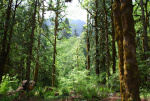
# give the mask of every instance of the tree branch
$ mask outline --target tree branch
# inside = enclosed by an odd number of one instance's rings
[[[88,13],[92,16],[94,16],[88,9],[81,5],[83,4],[79,1],[81,0],[78,0],[82,7],[87,10]]]
[[[49,42],[54,46],[54,42],[53,44],[52,42],[46,35],[42,33],[42,35],[46,37],[46,40],[47,38]]]

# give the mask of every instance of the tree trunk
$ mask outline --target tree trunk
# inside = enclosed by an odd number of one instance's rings
[[[34,73],[34,77],[35,85],[37,84],[38,77],[39,63],[39,53],[40,47],[41,33],[41,29],[40,29],[39,30],[38,42],[37,51],[37,56],[35,69]],[[42,19],[40,22],[40,12],[38,12],[38,19],[40,26],[39,24],[40,27],[41,28],[44,20],[44,1],[41,0],[43,6],[42,13]],[[39,5],[38,10],[40,10],[40,6]],[[40,3],[39,0],[38,1],[38,5]]]
[[[109,79],[110,73],[109,67],[110,65],[110,56],[108,44],[109,39],[108,38],[108,32],[107,19],[107,11],[105,5],[105,0],[103,0],[103,5],[105,16],[105,28],[106,42],[106,49],[107,63],[107,75]]]
[[[37,4],[37,0],[33,3],[35,3],[34,6],[34,12],[32,16],[32,28],[30,37],[30,41],[29,48],[27,56],[27,62],[26,73],[27,87],[27,91],[29,91],[29,87],[30,75],[30,71],[32,56],[32,52],[34,40],[34,31],[36,27],[36,12]]]
[[[147,23],[145,18],[146,18],[144,14],[143,0],[140,0],[141,6],[142,17],[143,27],[143,47],[144,51],[145,59],[149,58],[148,57],[145,53],[145,52],[149,51],[148,48],[147,34],[147,24],[145,23]]]
[[[95,58],[96,62],[95,65],[96,69],[96,73],[98,76],[100,72],[98,71],[100,71],[99,68],[100,70],[99,65],[99,58],[98,60],[99,56],[98,43],[98,28],[97,27],[99,26],[97,26],[98,12],[98,5],[97,0],[95,0],[96,10],[96,14],[94,18],[95,20],[95,34],[96,48],[96,53]]]
[[[125,101],[125,92],[124,77],[124,71],[123,64],[124,66],[123,61],[124,63],[123,56],[123,32],[121,18],[121,9],[120,11],[121,4],[120,0],[114,0],[113,6],[114,14],[114,19],[115,33],[115,38],[117,42],[118,48],[119,63],[118,68],[119,68],[119,72],[120,78],[119,76],[120,82],[120,87],[121,97],[121,101]]]
[[[24,65],[25,62],[23,61],[26,59],[22,58],[21,59],[21,65],[20,63],[21,70],[20,74],[21,78],[20,76],[21,80],[19,81],[23,81],[24,80],[24,76],[25,72]]]
[[[4,34],[2,42],[2,47],[0,61],[0,82],[1,84],[3,74],[7,59],[8,53],[9,55],[9,50],[6,48],[9,48],[5,45],[7,45],[7,36],[9,28],[9,25],[10,21],[9,23],[11,14],[11,8],[13,0],[9,0],[8,5],[7,12],[6,10],[7,14],[6,19],[6,23],[4,27],[5,27],[4,30]]]
[[[115,43],[115,39],[114,26],[113,13],[113,7],[112,9],[113,4],[113,0],[111,0],[111,14],[112,28],[112,50],[113,50],[112,54],[113,60],[113,64],[112,69],[114,74],[116,71],[116,50]]]
[[[37,51],[37,56],[35,69],[34,73],[34,77],[35,85],[37,84],[38,76],[38,72],[39,68],[38,70],[39,66],[39,55],[40,43],[40,38],[41,34],[39,34],[38,42]],[[40,31],[40,33],[41,33],[41,32]]]
[[[54,87],[55,83],[55,72],[56,66],[55,68],[56,55],[56,40],[58,27],[58,11],[59,7],[58,9],[59,5],[59,0],[57,0],[57,11],[55,12],[56,16],[55,19],[55,23],[54,36],[54,41],[53,48],[54,46],[53,51],[53,67],[52,80],[52,87]]]
[[[79,67],[79,59],[78,48],[77,49],[77,54],[76,52],[77,58],[77,71]]]
[[[91,69],[90,68],[90,55],[89,54],[90,48],[89,35],[89,28],[88,30],[89,25],[88,24],[89,14],[87,14],[87,70]]]
[[[139,92],[139,84],[138,69],[136,57],[136,50],[135,35],[134,22],[132,12],[133,14],[133,9],[132,0],[121,0],[121,4],[122,20],[123,36],[123,41],[124,57],[124,74],[125,88],[126,92],[125,99],[127,101],[132,101],[130,100],[136,101],[140,101]]]
[[[54,87],[55,81],[55,65],[56,51],[56,42],[57,28],[58,26],[57,25],[58,21],[57,20],[58,14],[56,14],[55,21],[55,30],[54,37],[55,35],[54,43],[53,56],[53,67],[52,80],[52,87]]]
[[[146,12],[145,10],[146,14],[146,28],[149,28],[149,15],[147,10],[148,8],[147,9],[148,0],[146,0],[145,7]],[[150,49],[149,48],[149,50],[150,50]]]

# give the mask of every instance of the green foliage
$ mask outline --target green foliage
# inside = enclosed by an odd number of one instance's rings
[[[34,87],[34,95],[36,96],[43,97],[44,93],[44,88],[40,87],[36,87],[35,89]]]
[[[150,93],[149,92],[150,90],[144,89],[140,89],[140,91],[142,96],[142,98],[143,96],[146,101],[149,96],[150,98]]]
[[[67,87],[62,87],[62,89],[61,90],[63,95],[67,95],[68,97],[70,89]]]
[[[119,70],[117,70],[116,73],[112,74],[107,81],[107,85],[115,92],[119,92],[120,90],[120,85],[119,74]]]
[[[83,38],[75,37],[76,36],[72,37],[68,38],[70,39],[65,39],[65,38],[60,41],[58,41],[57,54],[57,59],[56,57],[57,61],[56,63],[57,67],[57,70],[59,74],[60,77],[67,75],[73,68],[78,68],[78,70],[81,70],[86,67],[85,64],[86,58],[84,54],[85,45],[86,44],[82,42],[85,41],[81,39]],[[79,64],[78,67],[77,67],[77,63]]]
[[[10,89],[9,86],[9,81],[7,80],[5,80],[1,83],[0,88],[0,94],[6,94],[9,90]]]
[[[13,95],[9,96],[7,95],[1,96],[0,94],[0,101],[12,101],[12,100],[17,98],[19,96],[17,95]]]
[[[93,98],[98,99],[101,95],[101,98],[103,98],[107,96],[107,94],[111,92],[111,91],[108,87],[104,86],[98,84],[97,79],[98,81],[98,77],[95,75],[94,74],[88,75],[89,73],[89,71],[85,69],[81,70],[80,71],[76,69],[71,69],[73,70],[69,72],[65,77],[61,77],[60,80],[59,85],[62,90],[62,92],[64,92],[63,90],[66,88],[67,88],[69,89],[65,90],[65,93],[67,92],[67,94],[70,89],[70,91],[74,90],[77,94],[80,94],[83,98],[92,100]]]
[[[138,53],[137,58],[138,62],[139,66],[138,64],[139,69],[140,83],[140,87],[141,89],[145,89],[150,90],[150,85],[149,87],[150,83],[147,79],[147,77],[150,77],[150,68],[149,67],[150,63],[150,59],[148,58],[146,61],[142,58],[144,58],[144,56],[143,52],[139,52],[141,53]],[[147,55],[150,55],[150,52],[147,52]]]
[[[13,79],[12,77],[12,80],[8,79],[10,78],[9,75],[5,75],[7,76],[3,76],[3,80],[1,84],[0,85],[0,94],[3,94],[4,95],[8,92],[15,90],[17,87],[18,86],[17,83],[18,80],[14,79],[17,77],[15,75]]]
[[[96,6],[94,0],[81,0],[81,5],[93,14],[87,19],[89,23],[84,28],[82,35],[78,37],[75,36],[71,37],[71,30],[69,22],[70,20],[66,18],[63,22],[63,18],[65,14],[66,6],[63,0],[60,0],[58,9],[55,1],[51,0],[49,2],[48,8],[42,8],[42,3],[38,4],[37,11],[40,15],[37,15],[36,20],[36,28],[35,32],[33,49],[30,78],[33,78],[33,72],[35,67],[36,59],[37,58],[36,53],[39,52],[39,69],[37,87],[27,95],[36,96],[42,98],[55,98],[54,93],[59,91],[63,95],[69,95],[70,91],[75,91],[84,98],[92,100],[94,97],[96,101],[100,97],[106,97],[109,93],[113,91],[118,92],[120,88],[119,84],[119,71],[111,75],[107,81],[107,86],[99,84],[106,81],[106,53],[105,48],[106,46],[105,41],[104,16],[103,5],[102,0],[98,1],[98,7],[95,11]],[[7,62],[5,66],[4,73],[5,77],[0,85],[0,100],[4,101],[8,101],[17,96],[12,96],[8,97],[4,95],[8,92],[16,89],[22,78],[25,79],[25,68],[27,63],[26,58],[28,54],[28,50],[30,41],[30,36],[32,25],[32,14],[34,9],[33,5],[33,1],[27,0],[29,1],[23,0],[22,2],[18,2],[13,28],[10,53],[8,55]],[[145,98],[147,97],[147,93],[150,89],[150,82],[146,78],[148,75],[150,78],[150,67],[149,69],[150,62],[150,58],[144,61],[143,44],[143,32],[142,30],[143,26],[141,18],[141,9],[138,3],[136,1],[134,4],[134,9],[133,13],[135,22],[135,26],[137,46],[137,56],[140,78],[140,85],[141,91]],[[59,23],[58,30],[57,41],[56,70],[56,83],[55,83],[58,88],[54,88],[54,90],[46,92],[44,86],[51,86],[52,77],[51,76],[52,72],[53,56],[54,27],[54,18],[53,13],[56,13],[59,12]],[[94,22],[94,12],[98,9],[98,15],[99,43],[99,56],[98,56],[101,68],[99,78],[95,73],[95,54],[95,49],[95,27],[92,26]],[[7,12],[8,5],[10,1],[2,0],[0,3],[1,7],[0,8],[0,46],[2,46],[3,40],[3,35],[5,28]],[[49,26],[44,23],[41,28],[40,24],[41,16],[41,10],[46,10],[46,9],[50,10],[52,13],[51,19],[50,17],[51,22],[45,21],[50,24]],[[86,38],[89,37],[90,39],[90,49],[89,53],[90,57],[90,71],[86,70],[86,58],[87,54],[86,43]],[[12,18],[14,14],[15,1],[13,1],[11,9],[10,22],[11,24],[8,26],[8,34],[6,37],[6,48],[8,43],[11,29],[10,25],[13,23]],[[111,32],[110,9],[108,9],[108,27],[109,35]],[[111,44],[112,36],[110,35],[109,36],[110,62],[112,62],[111,53],[112,55]],[[37,47],[38,42],[37,40],[39,35],[41,35],[40,42],[40,46],[38,50]],[[107,0],[106,3],[106,8],[110,7],[110,2]],[[150,2],[148,2],[148,13],[150,10]],[[149,28],[147,29],[148,36],[150,36],[149,32]],[[150,57],[150,52],[145,53]],[[2,51],[2,47],[0,47],[0,54]],[[79,11],[79,6],[76,10]],[[90,34],[87,36],[87,32]]]
[[[9,75],[5,75],[7,76],[3,76],[3,80],[1,84],[0,85],[0,101],[12,101],[14,99],[18,97],[18,93],[17,92],[13,94],[8,96],[7,93],[15,90],[18,86],[16,83],[17,83],[17,80],[15,80],[16,76],[13,77],[11,81]]]

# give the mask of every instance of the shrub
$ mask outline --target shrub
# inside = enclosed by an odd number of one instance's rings
[[[80,70],[80,71],[76,69],[72,69],[74,70],[70,71],[66,77],[62,77],[58,79],[60,79],[60,83],[59,84],[61,85],[59,85],[63,93],[67,95],[69,92],[69,90],[75,90],[76,93],[81,95],[84,100],[84,98],[87,99],[92,100],[94,97],[95,101],[97,99],[98,101],[101,95],[101,98],[103,98],[107,96],[107,93],[110,93],[110,88],[109,90],[107,86],[104,87],[100,85],[99,84],[99,78],[96,74],[92,74],[88,75],[89,73],[89,71],[85,69],[86,70]],[[99,93],[102,91],[103,89],[103,93]]]
[[[0,85],[0,94],[6,94],[9,90],[10,89],[9,85],[9,81],[6,79],[7,80],[3,80],[3,81]]]
[[[150,63],[150,56],[146,61],[144,58],[144,54],[145,53],[141,52],[137,54],[137,58],[138,62],[139,65],[138,65],[140,80],[140,89],[145,89],[150,90],[150,85],[149,87],[150,83],[147,79],[147,77],[150,77],[150,67],[149,69]],[[149,56],[150,55],[150,51],[149,51],[145,54]]]
[[[66,87],[62,87],[62,90],[61,88],[63,95],[67,95],[68,97],[70,89]]]
[[[116,73],[112,74],[107,81],[108,88],[109,86],[113,91],[118,92],[120,91],[120,84],[119,75],[119,71],[116,71]]]

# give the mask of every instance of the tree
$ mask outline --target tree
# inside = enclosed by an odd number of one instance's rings
[[[34,6],[32,18],[32,28],[30,36],[30,43],[28,47],[30,48],[28,48],[27,61],[26,73],[27,85],[27,91],[29,91],[29,87],[30,75],[30,70],[32,57],[32,53],[34,42],[34,31],[36,27],[36,14],[37,10],[36,12],[37,8],[37,0],[33,2],[34,4]]]
[[[113,64],[112,69],[114,74],[116,71],[116,49],[115,42],[115,38],[114,25],[113,12],[113,7],[112,9],[113,4],[113,0],[111,0],[111,15],[112,29],[112,49],[113,53],[112,51]]]
[[[57,40],[58,32],[63,29],[59,27],[60,21],[62,18],[59,18],[63,16],[61,16],[61,12],[63,12],[65,8],[65,6],[63,2],[64,1],[58,0],[56,2],[56,6],[57,7],[53,6],[50,8],[54,11],[55,15],[55,21],[54,19],[55,23],[54,32],[54,36],[53,51],[53,66],[52,81],[52,87],[56,86],[55,85],[55,81],[56,69],[56,59],[57,49],[56,51]]]
[[[110,56],[108,44],[109,39],[108,38],[108,31],[107,18],[107,12],[108,14],[106,7],[105,0],[103,0],[103,7],[105,15],[105,28],[106,42],[106,50],[107,64],[107,75],[109,79],[110,73],[110,68],[109,70],[110,62]]]
[[[38,40],[37,51],[37,55],[35,68],[34,75],[35,86],[37,83],[38,78],[39,64],[39,52],[40,54],[39,50],[40,51],[41,37],[41,32],[42,34],[41,29],[43,24],[44,18],[44,8],[45,10],[44,5],[44,1],[41,1],[43,7],[42,10],[42,17],[40,21],[40,14],[39,13],[41,12],[38,12],[38,20],[40,29],[39,30]],[[39,4],[38,11],[40,11],[40,4],[39,0],[38,1],[38,6]]]
[[[11,19],[12,7],[13,0],[9,0],[8,3],[6,11],[6,18],[4,22],[3,23],[4,28],[1,29],[5,29],[1,32],[3,32],[3,36],[1,44],[2,44],[2,47],[0,51],[1,56],[0,59],[0,84],[2,80],[2,77],[4,74],[5,67],[7,63],[8,58],[10,51],[10,47],[12,36],[14,23],[16,12],[16,10],[18,6],[21,2],[18,4],[18,0],[17,0],[15,4],[15,8],[13,13],[14,13]],[[2,6],[1,10],[3,7],[3,0],[2,2]],[[12,24],[8,24],[11,22],[12,19]]]
[[[123,36],[124,41],[123,39],[124,58],[124,75],[125,87],[126,91],[125,100],[129,100],[140,101],[139,92],[139,84],[138,69],[136,57],[136,50],[135,35],[134,22],[132,12],[133,14],[133,9],[132,0],[128,1],[129,0],[121,0],[121,9],[122,15],[121,13],[122,19]]]
[[[100,73],[99,61],[98,57],[99,59],[99,55],[98,44],[98,2],[99,1],[95,0],[95,10],[96,8],[95,13],[94,19],[95,21],[95,39],[96,47],[96,51],[95,55],[96,53],[95,58],[95,64],[96,74],[99,75]]]
[[[87,70],[91,69],[90,68],[90,52],[89,54],[90,50],[90,38],[89,27],[88,29],[89,25],[88,23],[89,15],[87,12],[87,37],[86,35],[87,39],[86,37],[87,45]]]
[[[64,29],[62,31],[62,37],[66,37],[67,39],[71,37],[70,28],[71,28],[69,23],[69,19],[67,18],[66,17],[64,23],[65,21]]]
[[[119,76],[120,80],[120,85],[121,99],[123,101],[125,101],[125,92],[124,77],[124,71],[123,64],[124,66],[123,51],[123,31],[122,27],[121,14],[121,9],[120,11],[121,4],[120,0],[114,0],[113,7],[114,15],[114,19],[115,33],[115,38],[117,42],[118,48],[119,63],[118,68],[119,68],[119,72],[120,78]]]
[[[143,47],[145,57],[145,61],[148,57],[149,56],[145,54],[145,52],[149,51],[148,44],[147,31],[147,22],[146,18],[147,20],[147,14],[146,17],[145,17],[144,13],[143,0],[140,0],[141,6],[142,17],[143,29]],[[147,0],[145,1],[147,2]],[[145,4],[147,5],[147,3]],[[147,8],[146,7],[146,9],[147,9]]]
[[[77,32],[77,29],[74,30],[74,34],[77,38],[79,36]]]
[[[53,47],[54,45],[53,52],[53,67],[52,80],[52,87],[54,87],[55,81],[55,70],[56,66],[55,68],[56,64],[55,62],[56,58],[56,40],[58,28],[58,23],[59,25],[58,20],[58,15],[59,13],[58,12],[59,8],[58,10],[59,6],[59,0],[57,0],[57,5],[56,3],[57,7],[57,12],[55,12],[56,17],[55,18],[55,23],[54,36],[54,42]]]

